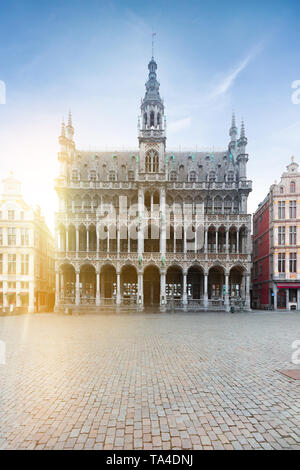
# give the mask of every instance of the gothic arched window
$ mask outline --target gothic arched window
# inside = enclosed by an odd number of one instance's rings
[[[151,111],[150,114],[150,127],[154,126],[154,111]]]
[[[144,113],[144,127],[148,126],[147,125],[147,113]]]
[[[290,186],[290,191],[291,193],[295,193],[296,186],[295,185],[295,181],[291,181]]]
[[[160,126],[161,122],[161,117],[159,112],[157,115],[157,126]]]
[[[145,168],[146,172],[154,173],[159,171],[159,159],[158,154],[156,151],[152,150],[148,152],[147,152],[145,160]]]

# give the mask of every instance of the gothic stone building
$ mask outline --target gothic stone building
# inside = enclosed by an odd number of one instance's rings
[[[53,310],[55,291],[55,279],[54,262],[55,246],[53,237],[47,226],[39,208],[35,210],[26,203],[22,197],[21,190],[21,183],[11,175],[3,181],[3,192],[0,202],[0,308],[7,312],[12,310],[17,313],[26,312],[40,312]]]
[[[153,57],[148,66],[149,74],[139,120],[138,150],[123,152],[90,152],[77,150],[73,139],[74,131],[70,114],[67,126],[63,123],[59,141],[61,148],[59,153],[60,173],[55,185],[59,201],[59,209],[56,215],[56,309],[72,308],[85,310],[89,308],[98,309],[110,306],[142,309],[147,306],[157,305],[162,309],[229,310],[231,303],[250,308],[250,288],[251,250],[250,227],[251,217],[247,212],[247,199],[253,184],[245,177],[248,158],[246,151],[247,140],[243,122],[239,138],[233,115],[228,147],[221,152],[169,152],[166,147],[166,123],[164,102],[160,96],[156,72],[157,65]]]

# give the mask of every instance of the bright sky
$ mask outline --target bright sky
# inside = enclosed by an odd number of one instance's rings
[[[5,178],[12,169],[16,177],[22,181],[24,198],[31,204],[40,204],[51,229],[53,229],[53,214],[56,209],[56,196],[53,186],[58,173],[57,154],[61,120],[72,110],[76,144],[79,149],[137,148],[137,117],[147,75],[147,65],[151,55],[151,34],[153,29],[157,34],[155,49],[161,93],[165,101],[168,129],[168,149],[215,147],[227,147],[232,109],[236,114],[238,123],[244,117],[248,142],[248,177],[253,180],[253,192],[249,198],[249,212],[253,212],[275,179],[279,179],[292,154],[300,164],[300,106],[292,103],[292,82],[300,79],[299,51],[300,47],[299,25],[300,5],[297,0],[231,1],[137,1],[114,1],[72,0],[56,1],[12,0],[1,5],[0,28],[0,79],[6,83],[6,104],[0,104],[0,179]]]

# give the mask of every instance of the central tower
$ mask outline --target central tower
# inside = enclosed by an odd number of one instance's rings
[[[153,57],[148,65],[149,73],[148,81],[145,83],[146,91],[145,96],[141,103],[141,116],[138,123],[139,135],[140,164],[139,169],[140,173],[162,173],[165,171],[166,123],[164,112],[164,105],[159,93],[159,84],[156,73],[157,65]]]

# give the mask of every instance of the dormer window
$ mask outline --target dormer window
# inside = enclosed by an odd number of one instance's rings
[[[79,179],[78,175],[78,171],[76,170],[72,170],[72,180],[74,181],[78,181]]]
[[[175,182],[173,181],[177,181],[177,175],[176,171],[171,171],[170,176],[170,181]]]
[[[109,181],[116,181],[116,173],[114,171],[110,171],[109,174]]]
[[[232,183],[234,180],[234,173],[231,171],[229,171],[227,175],[227,182]]]
[[[211,183],[216,181],[216,176],[215,172],[210,172],[209,177],[209,182]]]
[[[90,173],[90,181],[96,181],[96,172],[95,170],[91,170]]]
[[[291,181],[290,186],[290,191],[291,193],[295,193],[296,188],[295,181]]]
[[[195,171],[191,171],[190,174],[190,179],[189,177],[190,182],[196,182],[196,173]]]
[[[280,194],[283,194],[284,190],[282,186],[280,188]]]
[[[128,173],[128,180],[130,181],[134,181],[134,173],[131,169]]]

